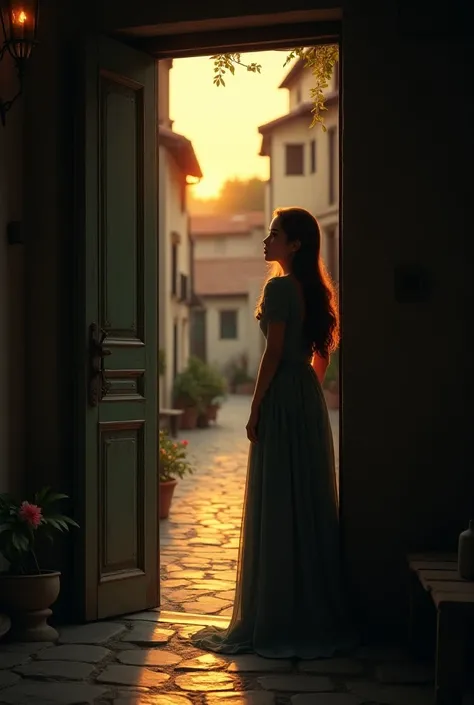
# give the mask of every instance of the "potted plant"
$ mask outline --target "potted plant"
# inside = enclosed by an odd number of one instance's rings
[[[225,397],[226,391],[226,383],[225,379],[217,367],[208,365],[197,357],[191,357],[189,361],[189,369],[197,381],[199,386],[199,396],[200,400],[197,424],[200,428],[208,426],[210,421],[216,421],[218,411],[221,405],[221,400]]]
[[[55,493],[49,488],[45,488],[36,494],[32,502],[24,500],[18,501],[6,494],[0,494],[0,552],[9,564],[9,570],[0,574],[0,601],[1,607],[11,619],[11,635],[13,639],[24,642],[39,641],[54,641],[58,636],[57,631],[46,622],[52,613],[50,607],[57,599],[60,589],[60,572],[45,570],[40,567],[37,557],[37,545],[43,539],[53,540],[55,531],[59,533],[68,531],[71,526],[78,527],[76,522],[57,511],[57,503],[68,498],[67,495]]]
[[[237,394],[250,395],[254,393],[255,381],[248,373],[248,356],[244,353],[231,363],[228,369],[228,375],[230,387],[233,393]]]
[[[328,366],[323,383],[323,387],[326,403],[329,409],[339,409],[340,402],[339,387],[339,352],[337,349],[331,357],[329,366]]]
[[[177,482],[177,478],[181,479],[187,474],[193,474],[193,469],[187,458],[187,449],[188,443],[186,440],[178,441],[173,441],[169,436],[167,430],[159,430],[159,518],[164,519],[168,518],[173,495]]]
[[[176,409],[181,409],[183,413],[180,418],[180,428],[183,430],[191,430],[196,428],[200,405],[202,401],[200,395],[200,389],[198,381],[189,366],[175,377],[173,389],[174,405]]]

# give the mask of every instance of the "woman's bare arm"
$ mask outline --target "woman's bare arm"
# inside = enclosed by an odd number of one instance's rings
[[[283,350],[284,338],[286,324],[283,322],[270,322],[268,325],[266,345],[259,368],[256,385],[252,402],[252,409],[257,410],[263,398],[268,389],[280,362]]]

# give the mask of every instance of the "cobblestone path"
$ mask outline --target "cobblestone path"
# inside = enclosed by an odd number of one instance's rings
[[[191,645],[189,637],[205,624],[227,625],[232,604],[248,445],[244,433],[249,399],[232,397],[222,410],[218,427],[187,434],[197,474],[179,484],[169,521],[161,522],[163,609],[136,614],[105,622],[62,628],[57,644],[30,644],[0,643],[0,705],[260,705],[433,705],[432,669],[423,664],[412,663],[406,654],[392,647],[363,647],[353,657],[301,662],[265,659],[252,655],[227,658],[200,651]]]
[[[180,439],[188,439],[190,456],[196,469],[195,474],[179,482],[175,494],[169,519],[160,522],[161,544],[161,605],[163,609],[226,616],[231,614],[234,589],[249,445],[245,435],[245,426],[248,419],[250,397],[231,396],[220,411],[217,425],[205,429],[180,433]],[[338,452],[339,423],[338,412],[331,411],[331,416],[336,452]]]
[[[403,653],[391,648],[362,648],[355,657],[301,662],[265,659],[252,655],[236,657],[218,657],[191,647],[189,637],[206,622],[220,623],[221,618],[207,618],[175,613],[161,614],[151,611],[112,621],[64,628],[57,644],[16,644],[0,643],[0,705],[212,705],[433,705],[432,669],[408,661]]]

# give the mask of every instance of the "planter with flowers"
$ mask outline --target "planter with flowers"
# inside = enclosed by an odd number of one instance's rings
[[[183,430],[191,430],[196,428],[200,405],[202,404],[199,384],[192,370],[188,367],[176,376],[174,383],[173,392],[174,404],[175,408],[183,410],[183,412],[180,418],[180,428]]]
[[[188,443],[186,440],[176,441],[170,438],[166,430],[159,430],[159,518],[164,519],[168,518],[175,488],[177,484],[177,478],[182,479],[185,475],[193,473],[193,469],[187,457],[187,449]]]
[[[196,357],[191,357],[188,364],[188,369],[198,384],[200,401],[198,409],[198,414],[197,425],[201,428],[209,426],[209,422],[217,420],[217,415],[227,391],[226,382],[224,377],[216,366],[209,365]]]
[[[57,631],[46,622],[52,613],[50,607],[57,600],[60,589],[60,572],[41,569],[38,562],[36,550],[39,543],[44,539],[53,541],[55,533],[68,531],[71,526],[79,527],[73,520],[57,511],[57,503],[67,498],[66,495],[52,492],[48,487],[36,493],[32,503],[25,501],[18,501],[6,494],[0,494],[0,552],[9,564],[9,570],[0,574],[0,607],[11,619],[11,639],[25,642],[42,641],[54,641],[58,636]]]

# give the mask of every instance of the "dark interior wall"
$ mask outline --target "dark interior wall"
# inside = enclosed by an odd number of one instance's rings
[[[342,481],[343,528],[350,575],[363,604],[375,619],[398,621],[401,607],[400,592],[404,579],[403,555],[407,549],[455,547],[458,530],[474,512],[471,438],[472,378],[467,317],[471,302],[470,237],[473,205],[469,196],[472,155],[472,61],[464,44],[452,36],[439,42],[429,36],[414,41],[401,33],[392,3],[348,2],[344,6],[343,262],[344,370]],[[27,254],[28,408],[27,441],[30,478],[59,480],[67,485],[71,466],[71,378],[71,245],[74,234],[71,197],[73,141],[72,124],[73,66],[71,40],[83,21],[77,12],[88,9],[78,2],[69,6],[61,0],[42,9],[41,45],[37,48],[25,97],[25,198],[30,239]],[[203,4],[115,3],[104,0],[102,16],[114,26],[134,25],[285,10],[284,0],[223,6],[209,0]],[[394,299],[394,267],[404,263],[422,265],[435,282],[427,301],[402,305]],[[455,61],[445,61],[447,41]],[[87,17],[94,20],[101,12],[91,10]]]
[[[24,396],[25,392],[23,371],[25,346],[24,325],[24,257],[25,247],[20,241],[13,245],[8,238],[8,224],[22,221],[22,131],[23,109],[21,101],[17,101],[6,115],[6,125],[0,124],[0,492],[22,492],[24,476]],[[0,99],[8,102],[18,91],[18,82],[11,57],[6,53],[0,64]]]
[[[457,534],[474,513],[474,475],[472,471],[472,354],[468,339],[472,290],[471,227],[473,212],[471,167],[473,155],[472,64],[462,26],[457,25],[457,32],[437,37],[429,22],[410,27],[410,14],[400,23],[395,12],[368,16],[348,7],[344,27],[343,249],[343,444],[342,467],[344,533],[350,571],[373,615],[397,621],[405,577],[404,555],[410,550],[457,550]],[[421,268],[431,286],[425,300],[400,303],[395,297],[394,276],[398,265]],[[445,59],[450,55],[457,58],[453,64]]]

